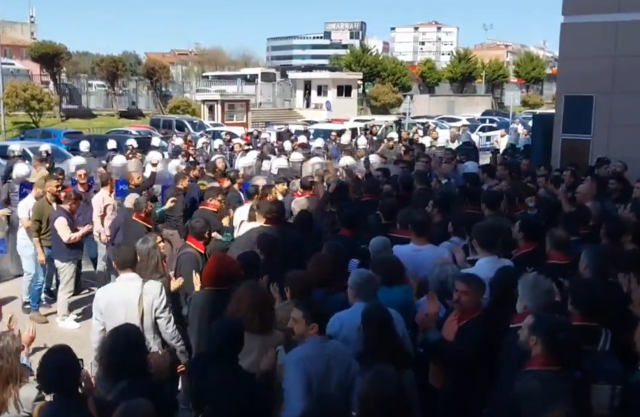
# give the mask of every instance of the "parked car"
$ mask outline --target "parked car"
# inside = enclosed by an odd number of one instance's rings
[[[156,116],[152,116],[150,120],[150,125],[163,134],[170,135],[176,134],[179,136],[184,136],[189,133],[195,136],[198,136],[207,130],[207,125],[202,120],[188,116],[182,115],[158,115]]]
[[[65,148],[68,142],[83,135],[82,131],[70,129],[50,128],[37,128],[28,130],[19,136],[9,139],[9,141],[35,141],[52,144]]]
[[[447,123],[452,127],[458,127],[462,126],[466,124],[473,124],[479,122],[473,117],[461,116],[447,115],[439,116],[434,120],[443,121]]]
[[[68,173],[68,161],[73,155],[63,147],[50,143],[52,150],[52,156],[56,166],[62,168]],[[35,156],[40,155],[39,148],[43,143],[39,141],[29,141],[25,140],[20,143],[23,149],[22,159],[31,164]],[[0,159],[5,161],[8,160],[8,147],[13,143],[7,142],[0,142]]]
[[[225,135],[229,132],[231,139],[234,139],[240,137],[244,134],[244,129],[240,127],[231,127],[225,126],[223,127],[217,127],[209,129],[208,128],[206,132],[209,136],[211,140],[224,139]]]
[[[142,136],[130,134],[90,134],[75,140],[69,144],[69,152],[74,155],[79,155],[80,153],[79,145],[82,140],[87,140],[90,145],[90,152],[98,158],[102,158],[106,156],[108,152],[107,145],[108,140],[112,139],[116,141],[118,145],[117,152],[124,154],[126,151],[126,140],[132,138],[136,140],[138,144],[138,151],[144,154],[150,150],[152,136]],[[168,154],[168,145],[166,141],[161,139],[161,150],[167,158]]]

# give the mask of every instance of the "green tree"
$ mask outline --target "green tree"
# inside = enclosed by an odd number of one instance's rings
[[[366,93],[365,85],[375,83],[380,77],[382,73],[381,57],[374,49],[364,45],[356,47],[350,47],[348,51],[345,55],[332,57],[330,61],[330,65],[336,66],[348,72],[359,72],[363,74],[363,93]]]
[[[508,83],[510,78],[509,71],[505,63],[505,62],[496,59],[492,59],[487,62],[482,63],[481,66],[484,76],[485,90],[483,93],[489,92],[495,98],[501,98],[504,84]]]
[[[200,117],[200,110],[198,105],[193,101],[185,97],[177,97],[170,100],[167,106],[167,112],[170,114],[188,115],[196,117]]]
[[[368,90],[368,101],[371,109],[374,113],[381,114],[389,114],[392,110],[401,106],[403,102],[403,97],[397,88],[389,84],[382,83],[378,83]]]
[[[88,51],[75,51],[71,53],[71,57],[65,66],[65,73],[68,78],[75,78],[84,75],[92,78],[97,76],[95,64],[96,60],[100,58],[102,55],[93,53]]]
[[[545,102],[543,97],[535,93],[529,92],[521,95],[521,104],[524,108],[535,110],[533,109],[538,109],[544,106]]]
[[[120,56],[109,55],[98,59],[95,63],[98,75],[104,79],[109,84],[112,101],[112,105],[115,113],[118,114],[118,102],[117,97],[120,80],[126,76],[128,72],[128,66],[126,60]]]
[[[61,78],[66,65],[71,58],[71,54],[64,44],[51,41],[44,40],[32,43],[29,47],[28,52],[31,60],[40,66],[49,76],[58,100],[57,111],[57,116],[60,121],[62,112],[62,103],[60,91],[61,87]]]
[[[169,65],[161,61],[153,59],[147,59],[144,63],[141,69],[141,74],[149,83],[150,90],[152,90],[157,109],[164,114],[164,110],[161,98],[165,88],[171,80],[171,73]]]
[[[43,116],[48,112],[54,111],[58,102],[57,98],[48,91],[32,82],[28,81],[12,81],[5,88],[3,96],[4,104],[7,112],[11,113],[16,112],[23,112],[27,114],[35,127],[39,127]]]
[[[141,57],[134,51],[129,51],[125,50],[119,55],[124,59],[127,64],[127,76],[134,77],[140,76],[140,71],[143,63]]]
[[[524,81],[526,92],[529,93],[531,85],[542,85],[547,75],[547,65],[545,60],[537,54],[531,51],[525,51],[514,60],[513,73],[514,77],[521,79]]]
[[[397,58],[389,56],[386,56],[379,58],[380,74],[375,83],[379,84],[387,84],[393,86],[401,93],[409,92],[412,88],[413,84],[408,66]]]
[[[443,78],[450,83],[453,94],[463,94],[473,92],[474,83],[481,75],[481,67],[476,56],[471,51],[469,48],[461,48],[454,52],[448,64],[443,70]]]
[[[442,82],[443,78],[443,74],[432,59],[424,59],[419,65],[417,73],[420,81],[424,86],[427,90],[429,94],[435,94],[435,88]]]

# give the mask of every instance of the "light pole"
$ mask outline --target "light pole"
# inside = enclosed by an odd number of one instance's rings
[[[1,136],[2,141],[6,141],[6,121],[5,117],[4,98],[4,82],[3,75],[2,62],[3,58],[0,55],[0,114],[2,135]],[[1,46],[1,39],[0,44]]]
[[[493,30],[493,24],[484,24],[482,25],[484,32],[485,30],[485,43],[488,39],[488,32],[492,30]]]

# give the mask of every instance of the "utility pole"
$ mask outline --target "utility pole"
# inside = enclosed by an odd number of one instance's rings
[[[1,128],[2,132],[1,137],[2,141],[6,141],[6,120],[5,116],[4,97],[4,76],[2,64],[2,60],[5,59],[0,56],[0,114]],[[0,38],[1,36],[1,29],[0,31]],[[1,38],[0,40],[0,46],[1,44]]]
[[[482,25],[484,32],[485,30],[485,42],[487,42],[488,38],[488,32],[492,30],[493,30],[493,24],[484,24]]]

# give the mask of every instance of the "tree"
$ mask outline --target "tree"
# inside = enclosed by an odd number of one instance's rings
[[[531,51],[525,51],[515,59],[513,69],[513,76],[524,81],[526,92],[529,93],[531,85],[541,85],[546,78],[547,72],[547,65],[545,60],[537,54]]]
[[[461,48],[454,52],[448,64],[443,70],[443,78],[448,81],[454,94],[463,94],[472,92],[475,82],[481,74],[481,69],[477,57],[467,48]]]
[[[161,97],[167,84],[171,79],[171,73],[169,65],[161,61],[153,59],[147,59],[141,69],[141,74],[149,83],[150,89],[151,89],[156,102],[156,106],[161,113],[164,113]]]
[[[102,55],[97,54],[87,51],[75,51],[71,53],[71,57],[65,67],[65,73],[68,78],[74,78],[83,75],[91,77],[97,77],[95,63]]]
[[[487,86],[489,91],[494,98],[498,98],[502,96],[502,91],[504,84],[508,83],[510,78],[509,71],[505,63],[505,62],[496,59],[492,59],[481,64],[484,75],[485,91],[482,93],[486,93]]]
[[[100,58],[96,61],[97,74],[106,81],[110,88],[111,92],[113,109],[116,114],[118,113],[118,105],[117,94],[120,80],[128,74],[128,68],[127,61],[121,56],[115,56],[111,55]]]
[[[261,63],[260,58],[250,50],[242,48],[236,51],[228,51],[219,46],[205,47],[197,45],[188,59],[191,62],[193,75],[200,78],[202,72],[215,71],[238,70],[242,68],[253,67],[258,67]]]
[[[534,93],[526,93],[521,96],[521,105],[528,109],[538,109],[544,106],[545,102],[543,97],[538,94]]]
[[[3,98],[6,111],[10,113],[15,112],[23,112],[27,114],[35,127],[39,127],[43,116],[48,112],[54,111],[58,102],[57,98],[48,91],[36,84],[30,81],[12,81],[5,88]]]
[[[40,66],[49,76],[58,100],[57,111],[57,116],[59,120],[61,119],[62,107],[62,103],[60,91],[61,89],[61,79],[67,62],[71,59],[71,55],[66,46],[60,43],[45,40],[35,42],[30,45],[28,52],[31,60]]]
[[[412,82],[408,66],[397,58],[389,56],[384,56],[379,58],[380,70],[380,76],[374,81],[379,84],[387,84],[393,86],[401,93],[409,92],[412,88]]]
[[[380,79],[382,73],[381,56],[372,48],[365,45],[361,45],[356,47],[352,46],[345,55],[332,57],[330,60],[330,65],[336,66],[348,72],[359,72],[363,74],[363,93],[366,93],[366,84],[373,84]]]
[[[374,113],[383,114],[389,114],[392,110],[401,106],[403,102],[403,97],[397,88],[389,84],[382,83],[378,83],[368,90],[368,100],[371,108]]]
[[[127,64],[127,76],[135,77],[140,76],[140,71],[143,63],[141,57],[134,51],[130,51],[124,50],[119,56],[123,58]]]
[[[442,82],[443,76],[442,72],[438,68],[435,62],[431,59],[424,59],[419,65],[417,73],[420,81],[425,87],[430,95],[435,93],[435,88]]]
[[[188,98],[184,97],[177,97],[170,100],[167,106],[167,112],[170,114],[188,115],[196,117],[200,117],[200,110],[198,105],[193,101]]]

